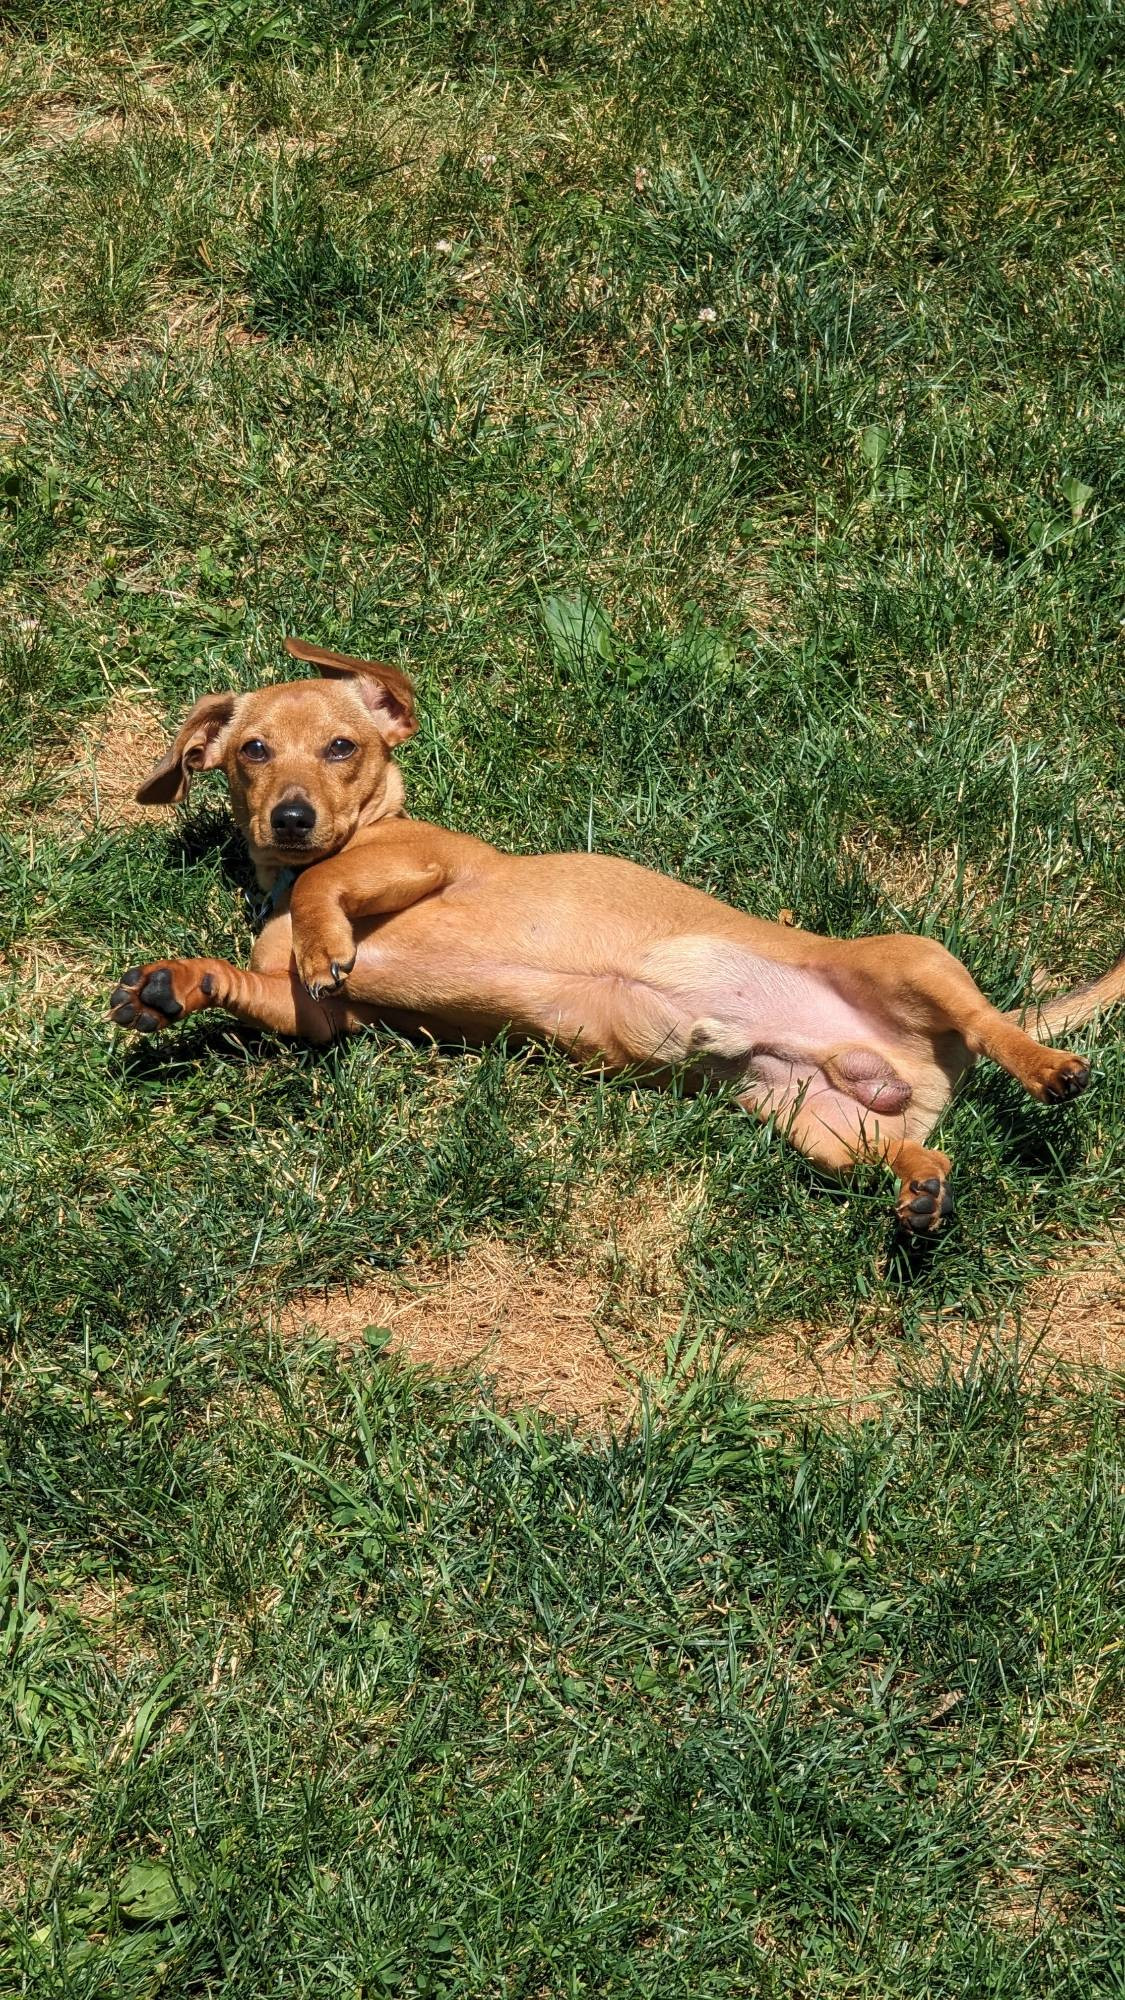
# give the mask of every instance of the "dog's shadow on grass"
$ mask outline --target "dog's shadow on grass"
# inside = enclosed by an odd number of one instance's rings
[[[889,1224],[884,1241],[883,1264],[885,1285],[888,1291],[908,1292],[931,1283],[935,1272],[935,1262],[939,1248],[950,1226],[935,1234],[925,1236],[906,1231],[896,1219]]]
[[[1085,1119],[1071,1114],[1071,1107],[1041,1105],[1000,1075],[986,1079],[978,1100],[991,1125],[996,1162],[1005,1173],[1045,1175],[1053,1179],[1067,1178],[1081,1171],[1090,1143]]]
[[[966,1160],[960,1175],[954,1172],[954,1189],[971,1175],[996,1177],[1000,1183],[1037,1182],[1057,1191],[1081,1176],[1088,1163],[1090,1139],[1080,1120],[1067,1116],[1066,1109],[1042,1105],[1014,1089],[1004,1077],[987,1082],[981,1097],[987,1106],[989,1133],[988,1159]],[[952,1249],[959,1225],[956,1212],[946,1229],[933,1236],[915,1236],[892,1222],[885,1240],[884,1258],[885,1284],[903,1294],[922,1287],[944,1288],[939,1260],[947,1245]]]
[[[214,804],[201,805],[183,816],[167,842],[167,859],[170,866],[178,868],[194,867],[207,858],[216,863],[223,882],[233,890],[244,892],[252,902],[262,898],[243,837],[230,815]]]
[[[242,1069],[272,1060],[298,1062],[303,1069],[330,1059],[339,1051],[340,1043],[321,1045],[293,1042],[216,1012],[151,1036],[132,1035],[122,1052],[121,1066],[125,1076],[135,1083],[165,1081],[178,1072],[198,1069],[204,1061],[217,1061],[226,1068]]]
[[[258,1027],[218,1011],[204,1012],[151,1036],[132,1034],[122,1049],[122,1072],[135,1082],[165,1079],[175,1072],[199,1068],[204,1062],[216,1059],[226,1067],[239,1069],[269,1063],[285,1074],[331,1065],[365,1038],[381,1047],[402,1046],[423,1056],[434,1051],[433,1039],[421,1033],[415,1036],[377,1024],[322,1044]],[[464,1043],[438,1044],[440,1052],[452,1058],[464,1053]]]

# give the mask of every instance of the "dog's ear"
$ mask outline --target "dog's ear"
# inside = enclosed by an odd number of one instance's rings
[[[397,668],[384,663],[372,662],[316,646],[295,638],[286,638],[284,642],[287,651],[296,659],[316,666],[324,677],[351,680],[372,715],[381,734],[389,746],[404,741],[417,730],[417,722],[412,684]]]
[[[138,802],[149,805],[178,803],[186,796],[191,772],[214,768],[219,761],[219,737],[233,717],[237,699],[233,693],[212,693],[202,697],[183,721],[170,748],[138,789],[135,796]]]

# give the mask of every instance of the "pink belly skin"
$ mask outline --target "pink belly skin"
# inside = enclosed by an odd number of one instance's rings
[[[622,954],[618,967],[594,972],[511,957],[502,960],[482,952],[460,926],[424,934],[410,926],[410,950],[396,951],[396,935],[409,935],[401,919],[393,919],[363,939],[349,990],[355,998],[415,1013],[436,1032],[487,1038],[506,1029],[556,1040],[577,1055],[604,1059],[615,1066],[652,1062],[706,1068],[778,1091],[804,1085],[804,1095],[827,1091],[890,1117],[907,1109],[912,1090],[883,1048],[887,1030],[840,996],[817,970],[760,956],[727,937],[676,935]]]

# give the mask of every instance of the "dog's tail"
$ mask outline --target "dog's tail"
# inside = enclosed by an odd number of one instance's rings
[[[1005,1018],[1020,1026],[1036,1041],[1044,1043],[1084,1025],[1125,998],[1125,950],[1110,968],[1093,981],[1070,992],[1042,1002],[1034,1000],[1008,1014]]]

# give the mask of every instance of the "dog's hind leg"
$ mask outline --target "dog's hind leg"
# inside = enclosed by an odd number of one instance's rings
[[[1063,1103],[1079,1095],[1090,1080],[1090,1064],[1082,1057],[1063,1049],[1045,1046],[987,1000],[966,968],[935,940],[919,937],[895,936],[849,941],[835,949],[850,973],[858,970],[901,1030],[958,1038],[965,1054],[964,1068],[975,1058],[986,1055],[1015,1077],[1032,1096],[1047,1103]],[[1078,996],[1070,1003],[1076,1022],[1089,1017]],[[1111,1002],[1115,990],[1112,975],[1103,983]],[[1053,1012],[1060,1012],[1065,1003],[1057,1003]]]
[[[924,1143],[931,1120],[926,1113],[879,1117],[852,1097],[834,1089],[805,1091],[796,1083],[775,1089],[757,1083],[739,1094],[738,1102],[761,1120],[775,1119],[778,1131],[805,1156],[832,1173],[846,1173],[863,1161],[884,1165],[901,1184],[894,1211],[901,1227],[912,1234],[934,1234],[953,1213],[950,1157]]]

